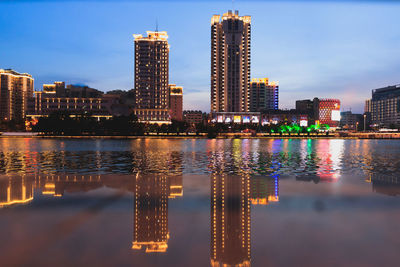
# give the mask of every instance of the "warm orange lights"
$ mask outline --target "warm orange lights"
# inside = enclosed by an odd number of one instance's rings
[[[145,37],[141,34],[133,34],[135,41],[139,41],[143,40],[148,41],[167,41],[168,37],[168,35],[166,31],[159,32],[157,31],[146,31],[147,35],[147,37]]]

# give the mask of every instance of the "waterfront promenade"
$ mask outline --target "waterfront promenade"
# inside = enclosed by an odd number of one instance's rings
[[[331,133],[254,133],[220,133],[213,138],[220,139],[235,138],[246,139],[250,138],[255,139],[302,139],[319,138],[350,139],[400,139],[400,133],[363,132],[333,132]],[[5,133],[0,133],[0,138],[55,138],[78,139],[89,139],[93,138],[106,139],[128,139],[149,138],[153,139],[188,138],[198,138],[200,139],[209,138],[207,133],[163,133],[148,133],[139,136],[131,135],[126,136],[124,135],[114,135],[116,136],[109,135],[105,136],[93,135],[46,135],[38,133],[26,132],[14,132],[12,133],[9,132]]]

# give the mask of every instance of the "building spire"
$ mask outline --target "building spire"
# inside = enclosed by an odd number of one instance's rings
[[[158,18],[156,18],[156,30],[154,31],[158,32]]]

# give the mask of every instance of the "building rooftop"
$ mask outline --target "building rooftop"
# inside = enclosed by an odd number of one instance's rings
[[[278,81],[269,81],[269,78],[252,78],[251,81],[251,83],[256,83],[258,84],[263,83],[267,85],[276,86],[280,85]]]
[[[27,77],[32,78],[32,75],[31,75],[27,73],[18,73],[17,71],[10,69],[0,69],[0,74],[5,74],[17,76],[23,76]]]
[[[133,34],[135,41],[167,41],[168,37],[168,35],[166,31],[146,31],[147,35],[147,37],[145,37],[141,34]]]
[[[233,13],[232,10],[229,10],[229,11],[223,14],[222,19],[220,15],[213,15],[211,20],[211,24],[219,23],[222,20],[235,19],[241,20],[245,22],[246,23],[251,23],[251,16],[245,15],[247,16],[239,16],[239,11],[237,10],[236,9]]]

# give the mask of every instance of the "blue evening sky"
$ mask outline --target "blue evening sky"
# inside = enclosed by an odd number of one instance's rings
[[[232,8],[232,1],[138,1],[132,0],[108,1],[102,0],[60,1],[38,0],[34,1],[2,0],[0,4],[0,68],[12,68],[20,72],[27,72],[35,76],[35,89],[40,89],[43,83],[51,83],[56,80],[76,84],[85,84],[104,91],[119,89],[127,90],[133,88],[133,33],[143,33],[147,30],[154,30],[157,18],[159,23],[159,30],[168,31],[170,46],[170,82],[184,86],[184,108],[209,111],[210,71],[210,19],[213,14],[221,14]],[[280,108],[294,108],[295,100],[317,97],[339,98],[342,102],[342,109],[362,112],[365,99],[370,97],[372,89],[400,83],[400,2],[393,1],[243,1],[233,3],[242,15],[252,15],[252,77],[266,77],[280,82]]]

